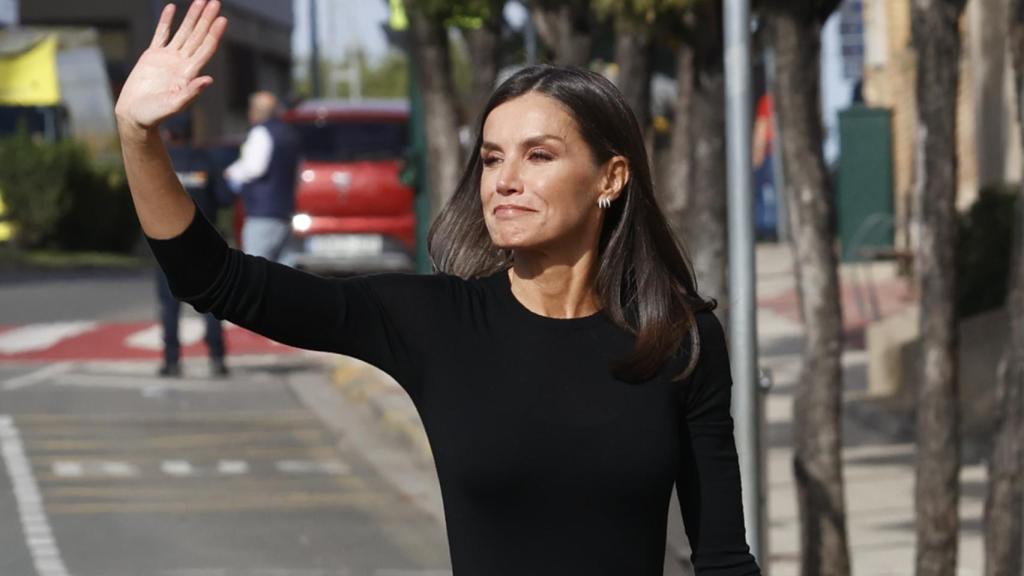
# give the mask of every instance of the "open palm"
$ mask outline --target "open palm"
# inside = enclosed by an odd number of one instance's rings
[[[213,79],[209,76],[199,76],[200,72],[213,56],[226,27],[226,18],[218,16],[220,2],[196,0],[190,7],[179,28],[171,39],[170,34],[175,9],[172,3],[164,8],[150,45],[141,56],[125,82],[115,108],[118,120],[139,128],[152,128],[168,117],[186,108]]]

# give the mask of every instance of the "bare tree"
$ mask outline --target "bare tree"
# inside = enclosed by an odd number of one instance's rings
[[[438,214],[457,186],[461,164],[461,151],[458,134],[458,104],[456,100],[447,33],[444,15],[432,8],[431,3],[420,0],[405,0],[406,11],[409,19],[409,36],[410,52],[423,99],[431,200],[431,220]]]
[[[985,505],[985,576],[1020,576],[1022,569],[1022,484],[1024,480],[1024,397],[1024,182],[1018,198],[1007,302],[1010,326],[1008,340],[998,372],[997,395],[1000,413],[989,465],[989,487]],[[1024,0],[1012,0],[1010,44],[1014,65],[1018,102],[1024,97]],[[1024,111],[1018,105],[1018,129],[1024,138]]]
[[[669,159],[666,166],[657,166],[659,172],[664,171],[664,179],[659,181],[658,198],[677,238],[683,238],[689,197],[693,190],[692,176],[693,166],[693,149],[692,140],[694,76],[694,49],[691,43],[681,40],[676,43],[675,56],[676,97],[670,136]]]
[[[760,7],[776,55],[777,107],[785,167],[797,285],[805,332],[803,362],[794,400],[794,463],[801,528],[801,575],[848,576],[850,567],[841,454],[842,328],[835,234],[830,222],[832,198],[823,156],[819,93],[820,37],[822,26],[837,5],[839,0],[762,0]]]
[[[641,15],[631,14],[627,3],[622,3],[623,8],[615,11],[615,61],[618,69],[616,84],[636,116],[642,129],[647,130],[651,120],[651,53],[652,47],[651,22],[646,22]]]
[[[920,209],[920,234],[916,258],[922,293],[921,308],[923,371],[919,379],[916,411],[917,445],[915,498],[917,535],[916,573],[920,576],[951,576],[956,573],[959,527],[958,515],[960,448],[957,372],[958,364],[954,261],[957,172],[956,143],[956,119],[960,48],[959,20],[966,0],[914,0],[912,4],[912,36],[917,55],[918,160],[917,205]]]
[[[551,49],[554,55],[554,63],[558,65],[586,67],[590,60],[593,25],[593,17],[590,0],[532,0],[530,4],[532,19],[542,42]]]
[[[494,88],[500,66],[500,45],[503,16],[502,10],[506,0],[486,0],[480,27],[467,31],[467,37],[474,72],[473,76],[472,99],[466,118],[470,125],[475,124]]]
[[[727,284],[728,252],[725,117],[724,40],[721,0],[702,0],[691,3],[690,12],[691,24],[685,31],[684,39],[693,46],[692,109],[690,144],[692,157],[692,186],[688,192],[686,215],[683,228],[686,245],[693,248],[691,254],[702,293],[717,300],[721,306],[717,312],[724,324],[728,325],[728,291]]]

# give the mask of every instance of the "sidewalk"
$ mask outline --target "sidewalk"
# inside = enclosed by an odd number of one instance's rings
[[[847,348],[843,357],[844,396],[843,451],[848,530],[853,574],[860,576],[911,576],[914,572],[915,542],[914,505],[914,422],[901,413],[888,411],[883,403],[866,397],[867,361],[861,332],[865,323],[851,294],[853,270],[845,266],[842,273]],[[787,246],[764,245],[758,247],[758,328],[760,348],[760,365],[773,371],[774,387],[768,395],[766,408],[769,541],[769,571],[772,576],[787,576],[799,574],[799,539],[795,481],[792,472],[792,401],[801,361],[802,330],[796,305],[791,257]],[[961,475],[961,534],[958,575],[983,574],[982,518],[987,476],[983,462],[969,461],[967,453]],[[881,266],[875,273],[883,315],[905,306],[908,290]]]
[[[844,356],[844,467],[848,526],[853,572],[855,576],[911,576],[914,572],[915,538],[914,511],[914,422],[901,413],[888,410],[883,402],[866,397],[867,362],[863,334],[866,318],[857,301],[854,285],[861,271],[846,267],[842,270],[846,345]],[[776,576],[796,576],[799,572],[799,539],[795,483],[792,471],[792,413],[793,395],[801,363],[802,333],[790,253],[787,245],[758,245],[757,257],[758,329],[761,366],[772,370],[774,385],[766,400],[766,429],[769,550],[766,573]],[[354,359],[337,356],[333,373],[334,389],[350,402],[366,405],[388,435],[404,444],[419,467],[432,467],[429,445],[411,401],[394,381],[372,367]],[[958,575],[982,575],[982,515],[986,486],[985,465],[967,449],[961,476],[961,537]],[[878,308],[884,316],[906,307],[910,290],[884,266],[876,266],[870,273],[877,288]]]

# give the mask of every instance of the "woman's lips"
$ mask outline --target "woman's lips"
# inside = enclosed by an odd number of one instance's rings
[[[494,210],[494,215],[499,218],[512,218],[531,212],[535,211],[521,206],[511,205],[499,205]]]

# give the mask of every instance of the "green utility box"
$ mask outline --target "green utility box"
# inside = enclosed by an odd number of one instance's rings
[[[894,242],[894,213],[892,139],[892,115],[891,110],[856,105],[839,113],[840,143],[840,154],[838,174],[837,207],[838,231],[843,262],[867,259],[872,250],[893,248]]]

